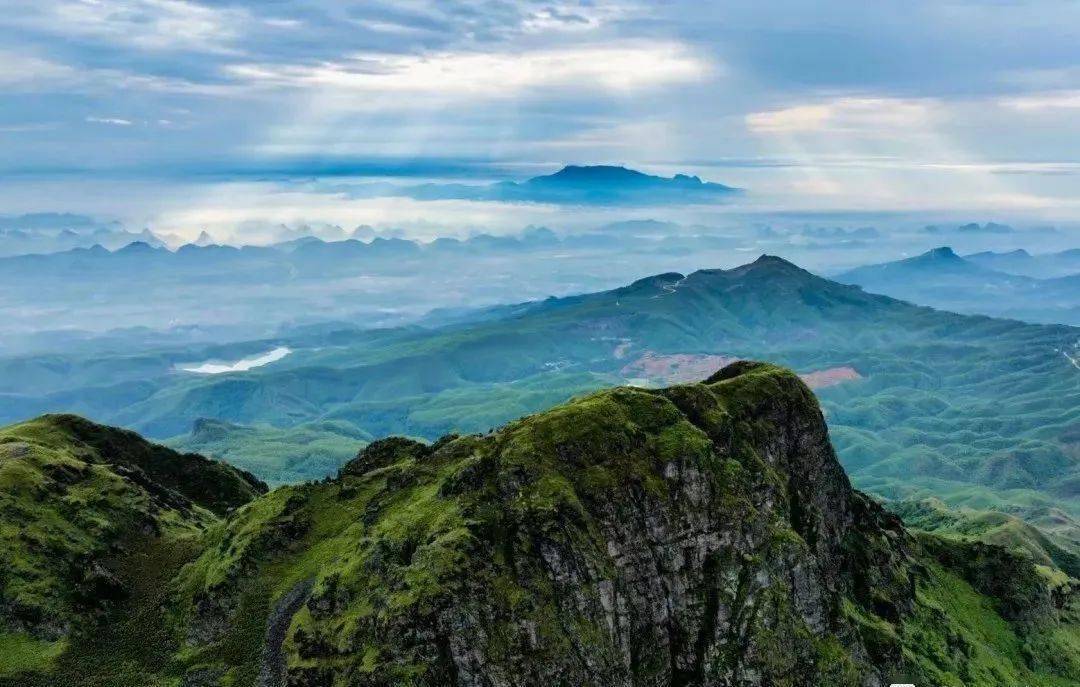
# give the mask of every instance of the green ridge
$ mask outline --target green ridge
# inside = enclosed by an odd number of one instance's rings
[[[674,685],[741,684],[858,686],[899,682],[970,687],[1063,687],[1080,681],[1080,618],[1075,581],[1056,567],[1036,565],[1033,555],[958,536],[908,532],[900,520],[852,488],[836,459],[817,400],[793,372],[762,363],[737,363],[701,383],[658,389],[616,388],[595,392],[483,434],[447,436],[431,444],[400,437],[371,442],[332,479],[277,488],[219,519],[211,513],[176,537],[151,538],[148,548],[129,547],[123,557],[141,584],[72,633],[66,646],[6,638],[21,685],[341,685],[434,685],[511,683],[522,685]]]
[[[131,432],[100,426],[73,416],[46,416],[29,422],[0,429],[0,656],[0,677],[45,667],[62,667],[68,654],[78,651],[83,639],[114,606],[124,602],[145,575],[159,573],[159,566],[132,563],[128,558],[179,547],[192,551],[203,530],[231,510],[258,496],[266,487],[249,475],[197,455],[181,454],[146,441]]]

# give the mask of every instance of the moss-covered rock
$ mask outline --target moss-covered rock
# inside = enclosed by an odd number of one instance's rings
[[[738,363],[702,383],[657,390],[618,388],[582,397],[484,435],[450,436],[431,445],[399,438],[373,442],[331,480],[276,489],[208,527],[198,544],[200,551],[172,580],[167,614],[175,648],[170,660],[144,663],[152,684],[293,686],[742,685],[869,687],[899,682],[970,687],[1020,685],[1063,687],[1079,679],[1077,611],[1068,576],[1039,571],[1030,560],[999,548],[908,533],[899,518],[852,489],[832,450],[818,402],[795,374],[769,364]]]
[[[0,430],[0,655],[21,656],[18,660],[0,660],[0,678],[51,667],[65,655],[76,635],[91,635],[113,606],[130,596],[143,572],[127,564],[132,555],[142,562],[155,560],[146,551],[177,548],[176,542],[193,542],[220,516],[265,492],[265,487],[249,475],[200,456],[178,453],[148,442],[130,432],[96,425],[76,416],[48,416]]]
[[[179,606],[196,625],[205,599],[229,598],[218,635],[188,634],[192,671],[220,668],[225,679],[277,674],[290,685],[878,685],[929,672],[914,639],[918,632],[962,638],[952,620],[924,602],[924,587],[940,592],[925,546],[910,536],[897,518],[851,488],[833,453],[817,401],[793,373],[761,363],[738,363],[702,383],[655,390],[620,388],[587,396],[481,436],[453,437],[431,446],[400,438],[371,444],[332,481],[299,491],[281,490],[244,509],[212,538],[212,546],[181,574]],[[244,630],[244,610],[254,607],[284,632],[246,632],[248,664],[228,665],[222,649]],[[256,544],[277,538],[284,518],[307,523],[289,543]],[[969,590],[980,599],[996,590]]]

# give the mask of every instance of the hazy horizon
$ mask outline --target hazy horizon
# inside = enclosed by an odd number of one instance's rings
[[[302,5],[180,0],[5,0],[0,73],[0,206],[5,213],[78,212],[193,238],[203,229],[227,234],[250,222],[366,224],[403,227],[416,235],[458,235],[469,230],[508,231],[530,224],[585,223],[626,217],[622,212],[599,218],[547,204],[352,197],[347,188],[372,181],[483,183],[550,173],[565,164],[620,164],[663,176],[685,173],[746,189],[744,196],[719,208],[657,208],[658,219],[710,223],[771,212],[882,213],[972,221],[1073,224],[1080,220],[1077,180],[1080,173],[1080,73],[1070,28],[1079,21],[1077,5],[1047,1],[1010,3],[919,2],[890,7],[839,1],[826,13],[814,2],[771,3],[510,2],[306,3]]]

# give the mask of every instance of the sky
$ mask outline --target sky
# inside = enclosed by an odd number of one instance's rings
[[[550,172],[566,163],[618,163],[656,173],[688,172],[748,189],[747,204],[768,208],[983,212],[983,216],[1080,219],[1080,4],[1074,0],[955,2],[627,1],[343,0],[0,0],[0,213],[74,210],[150,220],[175,231],[198,233],[195,226],[252,219],[400,219],[418,222],[449,214],[482,224],[491,209],[471,204],[433,206],[399,199],[354,200],[320,190],[321,183],[343,176],[450,178],[483,181]]]

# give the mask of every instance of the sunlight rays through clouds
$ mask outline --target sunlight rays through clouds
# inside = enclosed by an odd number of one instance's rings
[[[473,167],[484,180],[509,166],[547,172],[565,163],[615,163],[693,173],[715,172],[714,179],[749,189],[745,201],[774,206],[891,209],[1021,209],[1077,216],[1075,188],[1080,152],[1080,62],[1070,28],[1080,21],[1080,5],[1037,1],[1021,3],[906,3],[904,8],[835,0],[825,5],[794,0],[769,5],[743,0],[721,3],[613,1],[454,0],[259,2],[252,0],[0,0],[0,175],[8,175],[0,199],[23,208],[58,202],[54,195],[28,196],[18,181],[26,174],[65,174],[62,201],[71,207],[97,202],[88,189],[114,177],[119,215],[146,201],[122,193],[130,179],[153,180],[195,203],[188,188],[215,183],[240,183],[268,175],[304,179],[327,168],[390,166]],[[759,160],[760,164],[723,166],[730,160]],[[206,193],[215,203],[228,202],[228,194]]]

